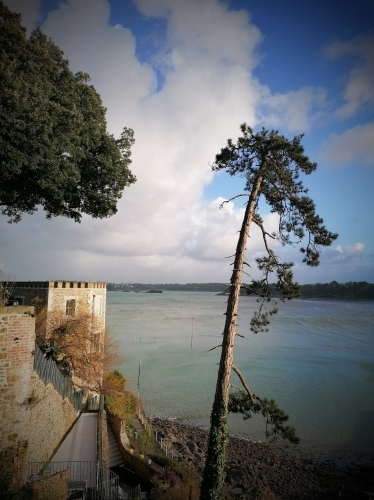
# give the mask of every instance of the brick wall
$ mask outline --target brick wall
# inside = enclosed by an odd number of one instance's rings
[[[32,405],[31,412],[29,442],[29,453],[33,460],[42,462],[47,461],[51,458],[77,418],[77,411],[68,398],[62,398],[58,392],[51,383],[45,384],[33,371],[32,384],[33,394],[37,401]]]
[[[0,431],[0,450],[4,450],[18,442],[26,441],[29,435],[30,423],[30,400],[32,393],[31,381],[33,368],[33,353],[35,338],[35,328],[34,307],[12,306],[10,307],[0,307]]]

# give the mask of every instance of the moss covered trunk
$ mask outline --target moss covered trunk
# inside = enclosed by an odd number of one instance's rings
[[[238,311],[246,244],[262,180],[260,175],[253,187],[246,209],[242,225],[235,255],[234,267],[230,284],[230,289],[227,306],[226,319],[223,335],[222,348],[217,381],[215,397],[211,414],[209,439],[204,474],[201,489],[200,500],[222,500],[222,488],[225,476],[224,471],[226,459],[226,447],[228,439],[227,422],[227,411],[230,383],[230,378],[233,362],[234,343],[236,332],[236,320]]]

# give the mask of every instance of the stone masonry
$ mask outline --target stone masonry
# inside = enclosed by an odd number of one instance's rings
[[[31,305],[32,300],[36,297],[42,299],[47,308],[48,314],[54,312],[61,312],[68,315],[90,317],[95,331],[103,331],[105,327],[106,283],[95,282],[59,281],[33,282],[15,282],[12,291],[12,295],[11,299],[23,305]],[[74,308],[69,309],[69,302],[74,301]]]
[[[32,386],[31,382],[33,369],[33,352],[35,340],[35,328],[34,307],[12,306],[10,307],[0,307],[0,429],[0,449],[4,450],[16,443],[28,440],[30,427],[30,402],[32,402]]]
[[[45,384],[34,371],[32,381],[33,395],[36,401],[32,404],[30,419],[29,448],[29,453],[30,459],[34,461],[45,462],[51,459],[60,444],[74,423],[78,415],[77,411],[74,406],[68,398],[63,398],[51,383]]]

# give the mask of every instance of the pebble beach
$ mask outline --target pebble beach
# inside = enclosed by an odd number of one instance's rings
[[[332,463],[318,464],[312,460],[294,456],[285,450],[281,451],[263,443],[254,443],[247,440],[230,437],[227,452],[226,477],[225,483],[231,497],[235,499],[262,500],[334,499],[361,500],[374,498],[374,468],[367,464],[361,465],[353,464],[347,465],[343,468],[337,466]],[[194,470],[201,476],[204,469],[208,432],[204,429],[161,419],[153,419],[154,430],[169,443],[169,450],[177,460],[189,468]]]

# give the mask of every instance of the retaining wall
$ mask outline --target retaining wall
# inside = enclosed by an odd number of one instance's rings
[[[48,461],[54,454],[60,444],[74,423],[79,413],[76,409],[71,401],[67,397],[63,398],[55,388],[52,383],[45,384],[38,376],[36,372],[33,372],[32,383],[33,394],[36,400],[32,406],[31,411],[29,443],[29,452],[32,459],[42,462]]]
[[[34,307],[11,306],[9,307],[0,307],[0,431],[0,450],[5,450],[9,447],[27,440],[29,435],[30,427],[30,407],[29,402],[32,397],[32,391],[31,382],[34,358],[32,354],[35,340],[35,328]]]
[[[125,447],[124,443],[128,442],[127,436],[124,430],[124,421],[115,415],[106,407],[107,418],[120,450],[121,456],[125,466],[143,478],[151,482],[155,475],[157,475],[157,471],[146,463],[146,462],[135,456],[129,453]]]

